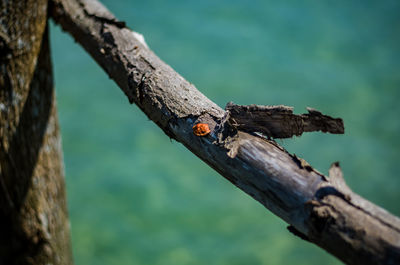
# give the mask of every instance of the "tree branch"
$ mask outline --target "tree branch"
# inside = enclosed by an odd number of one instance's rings
[[[305,161],[289,153],[273,141],[260,137],[256,133],[260,129],[248,128],[255,122],[247,117],[242,121],[228,104],[227,109],[237,123],[233,123],[227,112],[223,110],[203,95],[193,86],[157,57],[147,46],[142,36],[125,27],[124,23],[119,21],[103,6],[98,1],[60,0],[53,0],[51,11],[53,19],[75,38],[119,86],[131,102],[135,104],[170,137],[180,142],[223,176],[292,226],[290,230],[318,245],[348,264],[393,264],[400,260],[400,220],[355,194],[346,188],[315,170]],[[290,114],[290,123],[303,125],[296,127],[290,124],[288,132],[274,131],[268,123],[261,126],[265,135],[275,137],[287,137],[300,134],[304,131],[319,130],[335,133],[343,133],[343,126],[340,120],[331,118],[313,110],[309,110],[309,114],[293,117],[290,110],[284,109]],[[210,133],[204,136],[196,136],[191,128],[198,123],[205,123],[210,127]],[[337,179],[338,168],[335,164],[332,174],[332,179]]]

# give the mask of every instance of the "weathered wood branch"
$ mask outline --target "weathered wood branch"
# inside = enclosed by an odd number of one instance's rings
[[[70,0],[54,0],[51,12],[53,19],[75,38],[119,86],[131,102],[135,104],[170,137],[180,142],[223,176],[291,225],[291,231],[323,248],[348,264],[396,264],[400,259],[400,219],[355,194],[345,186],[338,165],[333,165],[330,179],[315,170],[303,160],[289,153],[273,141],[255,135],[245,127],[249,119],[239,126],[232,125],[229,121],[227,113],[203,95],[193,86],[157,57],[147,46],[142,36],[125,27],[125,23],[119,21],[103,6],[98,1]],[[340,133],[340,122],[330,118],[334,125],[313,127],[317,122],[313,121],[313,117],[326,117],[311,110],[308,117],[301,120],[303,124],[301,130],[290,129],[288,133],[277,132],[281,135],[296,135],[302,131],[319,130]],[[208,123],[211,133],[203,137],[194,135],[191,128],[198,123]]]

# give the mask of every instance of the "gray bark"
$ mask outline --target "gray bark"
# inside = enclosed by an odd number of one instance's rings
[[[67,214],[61,144],[54,95],[52,69],[49,49],[47,25],[47,0],[6,1],[2,0],[0,4],[0,108],[0,264],[58,264],[63,265],[72,264],[72,259],[69,236],[69,223]]]
[[[257,132],[271,138],[290,138],[294,136],[299,136],[305,132],[319,131],[337,134],[344,134],[344,125],[342,119],[338,118],[333,118],[311,108],[307,108],[308,112],[307,114],[297,115],[293,114],[293,108],[281,105],[279,106],[263,106],[257,105],[243,106],[234,104],[230,101],[225,108],[230,125],[239,130],[251,133]]]
[[[330,177],[324,176],[302,159],[290,154],[273,141],[257,134],[259,132],[267,136],[276,136],[271,133],[271,123],[261,124],[257,121],[256,129],[245,128],[251,114],[251,110],[242,124],[235,124],[229,117],[228,112],[217,106],[155,55],[147,46],[142,36],[126,27],[124,22],[119,21],[103,6],[98,1],[72,0],[53,0],[51,12],[53,18],[62,28],[73,36],[119,86],[131,102],[135,104],[170,137],[180,142],[224,177],[258,201],[275,214],[290,224],[289,230],[302,238],[323,248],[348,264],[398,264],[400,260],[400,219],[353,193],[345,184],[338,163],[332,166]],[[329,117],[314,129],[341,133],[339,120]],[[202,137],[194,135],[192,127],[198,123],[207,123],[212,133]],[[302,130],[307,132],[308,124],[318,124],[310,118],[301,118]],[[310,117],[328,117],[310,109]],[[291,134],[297,134],[298,130],[292,129]],[[285,126],[278,122],[274,126]]]

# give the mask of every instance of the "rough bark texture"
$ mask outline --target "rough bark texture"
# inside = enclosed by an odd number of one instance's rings
[[[47,0],[6,1],[2,0],[0,4],[0,165],[0,264],[72,264],[69,234],[69,224],[67,215],[61,146],[54,96],[52,71],[50,57],[47,26]]]
[[[119,86],[127,96],[130,102],[134,103],[170,137],[180,142],[222,175],[291,225],[290,231],[322,247],[348,264],[395,264],[400,262],[400,220],[343,187],[339,166],[333,165],[331,179],[315,170],[305,161],[287,152],[273,141],[258,136],[250,130],[244,130],[245,124],[240,127],[230,125],[227,113],[207,98],[157,57],[147,46],[142,36],[125,27],[125,23],[119,21],[104,7],[98,1],[70,0],[53,0],[52,17],[58,23],[80,43]],[[212,132],[204,137],[195,136],[192,131],[193,125],[200,122],[208,124]]]
[[[270,138],[290,138],[294,136],[299,136],[304,132],[320,131],[338,134],[344,134],[344,127],[342,119],[338,118],[333,118],[311,108],[307,108],[308,112],[307,114],[297,115],[293,114],[293,108],[284,105],[276,106],[269,106],[251,105],[249,106],[237,105],[230,102],[225,107],[230,125],[237,129],[251,133],[256,132],[260,133]]]

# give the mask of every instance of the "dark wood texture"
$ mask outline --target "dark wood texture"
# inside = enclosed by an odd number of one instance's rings
[[[245,129],[246,125],[231,126],[227,113],[203,95],[193,86],[162,61],[149,49],[141,35],[125,27],[125,23],[118,21],[106,8],[96,1],[70,0],[53,0],[51,11],[53,19],[67,32],[73,36],[119,86],[131,102],[135,104],[170,137],[180,142],[224,177],[291,225],[291,231],[325,249],[343,261],[350,264],[396,264],[400,259],[400,220],[385,211],[353,193],[347,188],[343,188],[340,171],[336,164],[332,170],[332,180],[312,168],[307,162],[289,153],[273,141],[257,136]],[[211,133],[204,137],[193,135],[192,126],[198,123],[208,123]],[[318,130],[336,132],[330,128],[318,127]],[[316,111],[310,111],[309,116],[321,117],[319,113],[315,116]],[[309,117],[308,121],[314,120]]]
[[[25,264],[58,264],[63,265],[72,264],[72,259],[69,236],[69,225],[66,206],[64,178],[60,137],[54,95],[52,69],[49,48],[47,26],[47,0],[24,0],[12,1],[0,0],[1,19],[0,38],[0,199],[0,265]]]
[[[344,134],[344,127],[342,119],[338,118],[333,118],[311,108],[307,108],[308,112],[309,113],[300,115],[293,114],[293,109],[294,108],[282,105],[278,106],[244,105],[236,105],[231,102],[226,105],[225,110],[228,112],[230,125],[240,130],[248,132],[257,132],[271,138],[290,138],[294,136],[299,136],[305,132],[319,131],[337,134]]]

